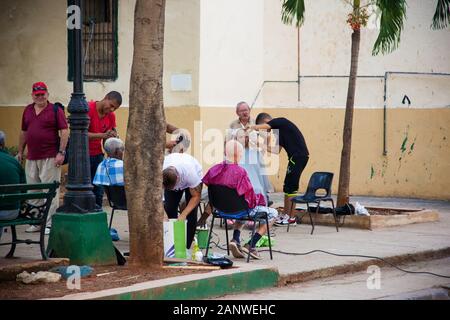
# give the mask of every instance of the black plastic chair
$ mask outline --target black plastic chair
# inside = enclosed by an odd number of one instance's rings
[[[334,202],[331,196],[331,189],[333,177],[334,174],[330,172],[314,172],[311,177],[309,181],[306,193],[304,195],[298,196],[291,198],[291,201],[295,203],[294,206],[298,203],[303,203],[307,205],[307,211],[309,215],[312,227],[311,234],[312,235],[315,227],[311,212],[309,206],[310,203],[317,203],[316,212],[316,216],[317,216],[321,202],[327,201],[331,201],[332,207],[332,211],[334,218],[337,232],[339,232],[338,224],[338,220],[336,214]],[[325,195],[317,195],[317,191],[323,189],[324,189],[326,193]],[[287,231],[289,231],[289,223],[288,227]]]
[[[267,232],[269,243],[270,258],[273,260],[268,216],[266,212],[258,212],[254,217],[250,217],[248,205],[243,195],[239,196],[236,190],[228,187],[217,185],[209,185],[208,188],[209,200],[212,207],[212,218],[205,257],[208,257],[208,254],[211,238],[215,218],[224,219],[225,221],[226,236],[227,250],[227,254],[230,255],[229,246],[228,225],[226,220],[231,219],[247,221],[254,221],[251,238],[252,238],[255,233],[256,227],[256,223],[264,219],[267,226]],[[250,259],[250,251],[247,257],[247,263]]]
[[[125,187],[123,186],[109,186],[105,185],[104,188],[106,194],[108,199],[109,205],[111,206],[112,210],[111,216],[110,218],[109,229],[111,229],[112,223],[113,218],[115,210],[127,210],[127,203],[125,191]]]

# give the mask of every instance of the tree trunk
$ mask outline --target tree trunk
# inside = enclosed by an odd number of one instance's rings
[[[337,203],[337,206],[341,206],[349,202],[350,167],[352,131],[354,104],[357,74],[358,61],[360,42],[360,30],[358,29],[353,31],[352,35],[351,56],[351,63],[346,106],[343,136],[343,145],[341,157]]]
[[[163,91],[162,87],[163,65],[164,23],[165,0],[136,0],[134,19],[134,49],[130,83],[129,116],[126,140],[125,165],[125,180],[128,208],[130,239],[130,264],[140,266],[161,266],[163,262],[163,229],[162,225],[163,217],[162,194],[162,165],[164,152],[165,132],[166,125],[163,104]]]

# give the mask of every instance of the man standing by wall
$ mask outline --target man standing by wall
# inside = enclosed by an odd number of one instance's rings
[[[273,189],[262,165],[261,155],[258,151],[257,147],[258,143],[258,133],[255,131],[250,132],[249,127],[255,125],[254,120],[250,117],[251,110],[249,106],[246,102],[242,101],[236,105],[236,114],[239,118],[230,123],[229,130],[227,136],[227,141],[233,138],[240,142],[245,147],[245,151],[239,164],[242,167],[246,170],[255,191],[264,195],[266,199],[266,203],[269,203],[268,193],[274,190]]]
[[[284,214],[274,224],[280,226],[296,225],[296,220],[294,216],[294,206],[290,198],[297,195],[298,191],[300,178],[303,171],[306,166],[309,159],[309,152],[302,133],[294,123],[285,118],[272,118],[268,113],[259,113],[256,119],[256,125],[250,128],[254,130],[267,130],[276,129],[275,135],[277,142],[276,146],[268,146],[267,151],[278,154],[282,146],[288,154],[288,164],[283,187],[284,197]]]
[[[122,102],[122,97],[120,93],[116,91],[111,91],[100,101],[96,101],[92,100],[88,102],[89,108],[88,114],[90,119],[89,129],[88,127],[89,146],[90,164],[91,182],[92,184],[98,165],[103,161],[104,157],[102,146],[102,141],[112,137],[117,137],[115,116],[114,111],[118,109]],[[93,192],[96,199],[96,203],[99,208],[102,208],[103,195],[104,191],[102,185],[93,185]]]
[[[19,140],[19,144],[18,161],[22,161],[25,147],[27,147],[27,159],[25,169],[27,182],[31,184],[36,183],[50,183],[54,181],[60,181],[61,175],[61,166],[64,162],[65,152],[69,134],[68,127],[64,112],[59,107],[55,108],[53,104],[48,101],[49,95],[47,85],[43,82],[38,82],[33,85],[31,94],[33,102],[26,107],[23,113],[22,120],[22,129]],[[59,205],[59,188],[50,208],[47,223],[47,227],[51,227],[52,217]],[[30,226],[25,232],[40,232],[40,226]],[[37,201],[30,201],[38,205]],[[50,231],[46,229],[46,235]]]

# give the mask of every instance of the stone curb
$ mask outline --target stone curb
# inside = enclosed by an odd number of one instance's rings
[[[125,287],[110,289],[94,292],[88,292],[73,294],[62,297],[47,299],[50,300],[183,300],[202,299],[216,297],[228,294],[233,294],[242,293],[265,288],[274,287],[277,285],[279,276],[278,270],[269,267],[261,266],[242,265],[238,268],[224,269],[204,274],[196,274],[145,282]]]
[[[230,294],[236,294],[248,292],[255,290],[309,281],[317,279],[331,277],[342,274],[365,271],[370,265],[389,266],[388,264],[377,259],[363,261],[314,270],[284,275],[280,275],[278,270],[270,267],[241,264],[239,268],[225,269],[203,274],[197,274],[140,283],[125,287],[104,290],[96,292],[86,292],[48,299],[51,300],[178,300],[186,300],[212,298]],[[450,256],[450,246],[437,250],[430,250],[382,258],[388,262],[397,265],[408,263],[438,259]]]
[[[349,264],[334,266],[315,270],[299,272],[286,275],[280,275],[279,279],[278,286],[285,286],[294,283],[304,282],[318,279],[331,277],[342,274],[366,271],[370,265],[376,265],[380,267],[385,266],[389,266],[389,264],[377,259],[372,259],[359,262],[353,262]],[[446,247],[438,250],[432,250],[422,251],[410,254],[405,254],[388,257],[382,257],[384,260],[397,266],[401,264],[415,262],[431,260],[444,258],[450,256],[450,247]]]

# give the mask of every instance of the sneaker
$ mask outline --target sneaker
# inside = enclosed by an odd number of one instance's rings
[[[229,248],[232,253],[233,257],[238,258],[244,258],[244,255],[241,250],[242,249],[239,243],[238,244],[235,240],[231,240],[229,244]]]
[[[288,224],[291,226],[296,226],[297,224],[296,218],[289,218],[288,220]]]
[[[277,221],[273,224],[276,226],[280,226],[284,227],[289,225],[291,226],[295,226],[297,225],[296,218],[288,218],[281,221]]]
[[[274,222],[274,226],[287,226],[287,224],[288,218],[283,218],[283,217],[282,215],[282,219],[278,219]]]
[[[120,238],[116,229],[112,228],[110,230],[110,235],[112,239],[112,241],[119,241],[120,239]]]
[[[30,227],[25,230],[25,232],[30,233],[40,232],[41,231],[41,227],[37,225],[31,225]],[[46,227],[44,233],[45,235],[49,235],[50,233],[50,228],[48,227]]]
[[[234,220],[230,219],[225,220],[227,221],[227,225],[229,226],[233,226],[234,224]]]
[[[287,214],[281,214],[276,218],[275,223],[275,224],[279,223],[283,223],[281,222],[290,218],[289,217]]]
[[[25,232],[29,233],[40,232],[41,228],[41,226],[37,225],[31,225],[30,227],[25,230]]]
[[[241,248],[242,254],[243,252],[246,256],[250,251],[250,256],[254,259],[258,260],[262,259],[258,252],[255,248],[250,248],[249,244],[248,243],[244,245],[245,246]]]

